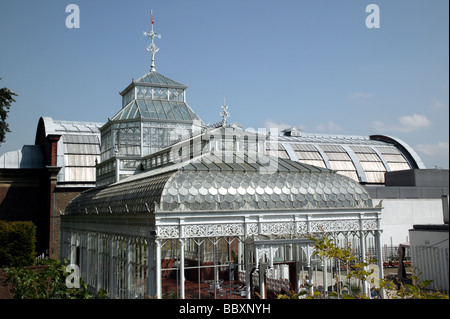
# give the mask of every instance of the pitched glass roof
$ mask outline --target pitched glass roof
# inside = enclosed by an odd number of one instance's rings
[[[139,83],[144,83],[153,84],[159,86],[180,86],[184,87],[186,86],[169,78],[155,71],[152,71],[144,75],[134,82]]]
[[[125,107],[118,112],[111,120],[147,119],[179,120],[184,121],[200,120],[199,118],[186,103],[179,101],[149,100],[150,99],[138,99],[132,101]]]

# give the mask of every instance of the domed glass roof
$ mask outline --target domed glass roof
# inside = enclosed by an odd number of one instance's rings
[[[248,162],[220,163],[209,154],[204,157],[179,164],[175,164],[138,174],[115,184],[85,192],[71,202],[66,209],[66,214],[79,214],[142,213],[160,211],[227,211],[270,210],[322,210],[366,208],[372,207],[372,202],[366,190],[358,183],[347,177],[334,173],[333,171],[278,158],[270,158],[274,170],[270,175],[259,169],[265,167],[268,159],[260,159],[256,162]]]

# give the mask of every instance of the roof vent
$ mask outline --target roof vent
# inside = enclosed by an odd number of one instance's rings
[[[283,135],[286,136],[298,137],[302,136],[302,134],[301,130],[298,126],[295,126],[291,127],[282,131]]]

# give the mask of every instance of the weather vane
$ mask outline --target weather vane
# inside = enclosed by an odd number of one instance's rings
[[[160,39],[161,39],[161,35],[154,31],[154,22],[152,13],[152,9],[150,12],[150,16],[152,25],[152,28],[150,33],[148,33],[144,31],[144,36],[146,36],[150,38],[151,39],[151,43],[147,48],[147,52],[148,50],[151,54],[151,67],[150,71],[156,71],[155,67],[154,60],[155,53],[159,51],[159,49],[154,43],[154,38],[156,37]]]
[[[222,106],[221,107],[223,111],[220,114],[220,115],[223,119],[222,120],[222,125],[225,126],[226,126],[226,118],[230,116],[230,113],[227,111],[228,107],[225,102],[225,97],[224,100],[224,105]]]

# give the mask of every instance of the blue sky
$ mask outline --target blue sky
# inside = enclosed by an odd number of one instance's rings
[[[187,102],[206,123],[214,123],[220,120],[219,111],[225,97],[231,115],[228,121],[241,123],[245,128],[300,126],[307,133],[363,135],[380,134],[397,137],[413,147],[428,167],[449,168],[449,2],[445,0],[338,0],[276,0],[176,0],[156,1],[90,0],[53,1],[0,0],[0,27],[2,38],[0,45],[0,87],[7,87],[19,94],[7,118],[12,132],[7,134],[5,143],[0,146],[0,153],[19,149],[25,144],[33,144],[38,121],[41,115],[63,120],[104,122],[121,109],[120,93],[131,81],[150,71],[150,54],[145,50],[150,41],[142,33],[151,29],[149,11],[153,10],[156,31],[163,35],[155,41],[160,50],[156,55],[156,71],[188,86]],[[66,28],[66,5],[76,3],[80,9],[80,28]],[[380,28],[366,28],[366,6],[373,3],[379,6]]]

